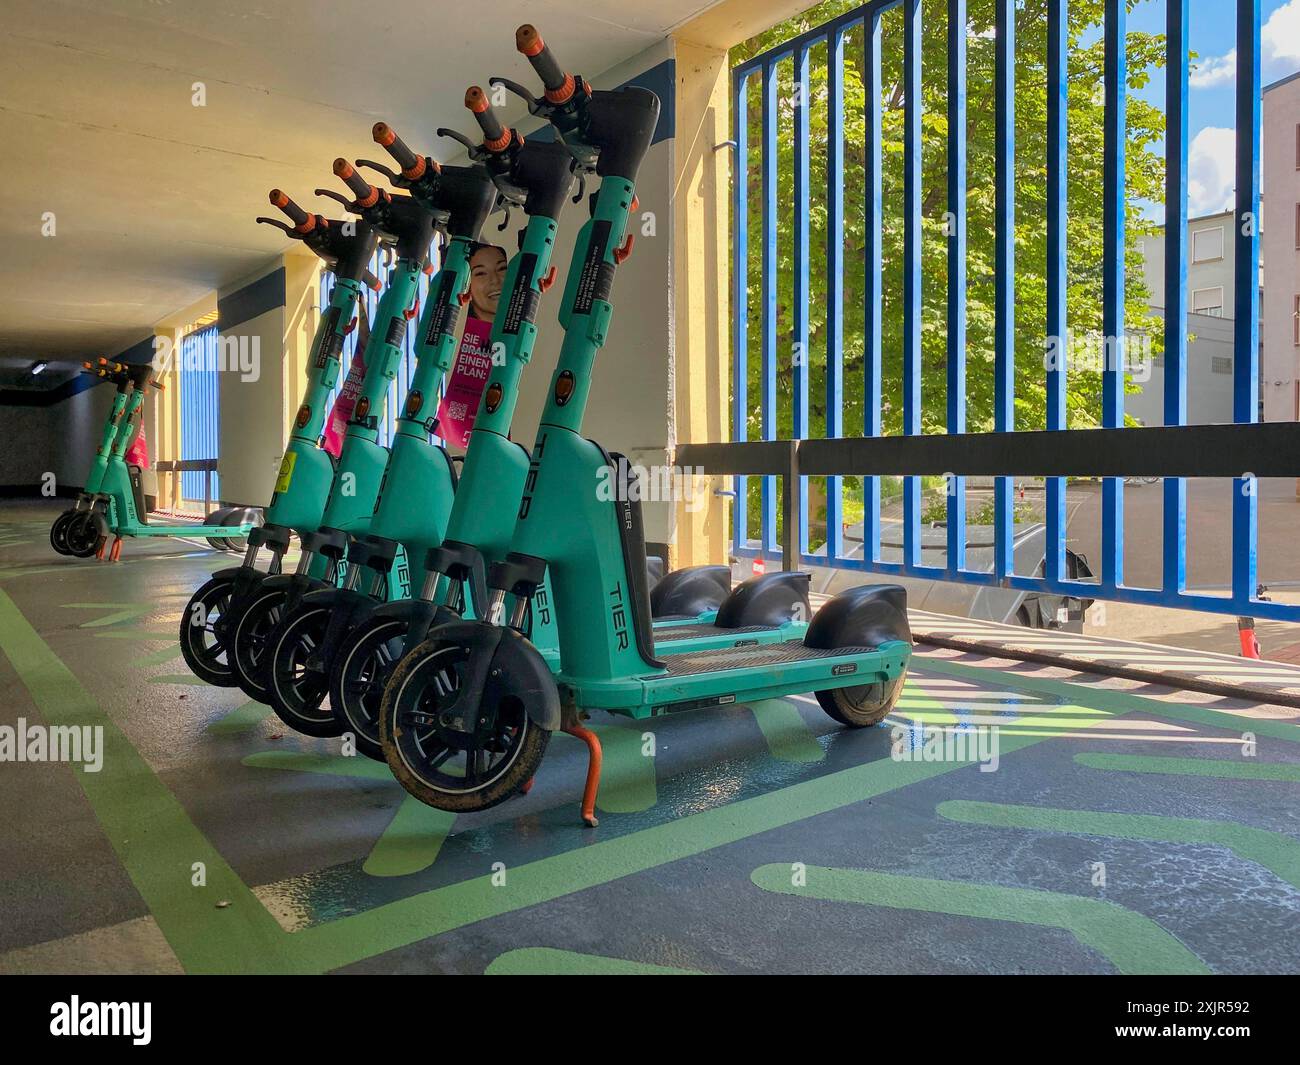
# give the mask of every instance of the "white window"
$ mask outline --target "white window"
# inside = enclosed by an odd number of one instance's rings
[[[1193,290],[1191,309],[1192,313],[1202,314],[1221,318],[1223,314],[1223,286],[1216,287]]]
[[[1223,226],[1196,230],[1193,233],[1192,262],[1197,263],[1222,259],[1224,255],[1224,231]]]

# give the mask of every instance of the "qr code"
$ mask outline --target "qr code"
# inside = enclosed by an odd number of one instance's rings
[[[463,402],[451,402],[448,407],[449,415],[452,419],[464,419],[467,415],[467,404]]]

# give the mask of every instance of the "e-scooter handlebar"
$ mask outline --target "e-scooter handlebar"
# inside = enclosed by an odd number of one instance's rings
[[[435,172],[439,169],[438,164],[432,160],[415,154],[387,124],[381,121],[376,123],[372,130],[373,140],[388,151],[401,170],[401,177],[409,181],[418,181],[432,165]]]
[[[498,153],[503,151],[512,143],[514,131],[510,128],[503,126],[495,114],[487,96],[479,86],[475,85],[467,89],[464,100],[465,105],[474,115],[483,135],[483,145],[489,152]]]
[[[516,30],[516,46],[518,51],[526,57],[543,83],[546,99],[553,104],[564,104],[571,98],[577,87],[577,79],[571,74],[565,72],[535,27],[525,23]]]
[[[305,233],[314,228],[315,216],[305,211],[281,190],[277,188],[270,191],[268,198],[271,205],[281,210],[290,220],[296,232]]]
[[[376,206],[381,196],[381,190],[368,182],[361,176],[347,159],[340,157],[334,160],[333,169],[334,174],[344,181],[354,196],[358,207],[364,210]]]

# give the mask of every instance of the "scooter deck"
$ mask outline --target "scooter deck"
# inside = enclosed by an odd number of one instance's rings
[[[557,680],[570,692],[577,705],[585,709],[604,709],[640,718],[743,701],[751,701],[834,688],[875,683],[897,677],[906,669],[912,645],[904,641],[891,641],[876,647],[813,648],[799,642],[741,646],[691,652],[666,657],[664,671],[615,681],[590,680],[562,675]]]

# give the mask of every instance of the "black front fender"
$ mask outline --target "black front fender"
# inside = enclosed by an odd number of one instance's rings
[[[545,731],[555,731],[561,726],[561,708],[558,690],[550,669],[532,642],[514,630],[480,621],[457,621],[437,626],[431,631],[424,647],[434,643],[464,647],[474,655],[490,655],[480,700],[490,700],[513,696],[521,700],[530,719]]]

